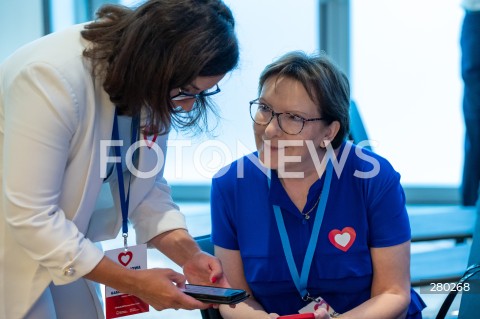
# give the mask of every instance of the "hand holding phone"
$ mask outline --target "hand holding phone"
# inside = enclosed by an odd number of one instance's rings
[[[315,319],[315,317],[314,313],[305,313],[301,314],[296,314],[290,315],[280,316],[276,319]]]
[[[184,291],[184,293],[193,297],[198,300],[206,303],[223,304],[236,304],[241,302],[247,299],[250,295],[244,290],[240,289],[226,288],[210,286],[196,285],[190,284],[186,284]]]

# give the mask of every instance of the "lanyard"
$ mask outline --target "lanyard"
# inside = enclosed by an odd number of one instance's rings
[[[131,174],[129,175],[128,190],[126,195],[125,191],[123,173],[121,157],[121,146],[114,146],[115,156],[120,158],[120,161],[115,162],[115,166],[117,174],[119,190],[120,201],[122,216],[122,235],[124,239],[124,245],[125,249],[127,248],[128,226],[128,220],[129,200],[131,180]],[[118,118],[117,109],[116,107],[115,112],[112,134],[112,139],[116,141],[120,140],[118,122]],[[138,117],[132,118],[131,133],[131,146],[136,141],[138,132],[137,133],[138,125]]]
[[[333,169],[333,166],[329,160],[326,170],[326,175],[322,192],[320,198],[311,235],[303,263],[301,274],[299,275],[293,256],[290,243],[283,218],[279,206],[273,204],[274,213],[281,240],[286,259],[292,278],[297,289],[302,297],[302,299],[306,301],[310,299],[309,293],[306,289],[311,265],[314,253],[317,243],[320,229],[324,215],[329,193]]]

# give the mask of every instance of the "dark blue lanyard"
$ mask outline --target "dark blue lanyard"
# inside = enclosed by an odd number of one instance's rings
[[[119,191],[120,201],[122,216],[122,235],[124,239],[124,244],[125,248],[127,247],[128,227],[128,220],[129,200],[131,180],[131,173],[129,176],[129,180],[127,194],[125,194],[125,190],[123,174],[121,155],[121,146],[114,146],[115,156],[120,158],[120,161],[116,162],[115,165],[117,174]],[[138,129],[138,117],[132,118],[131,133],[131,141],[130,145],[133,145],[137,139]],[[112,134],[112,139],[116,141],[120,140],[118,122],[118,118],[117,109],[116,107],[115,112]]]
[[[291,247],[284,221],[280,208],[276,205],[273,205],[274,213],[281,240],[286,259],[293,281],[303,300],[309,300],[310,298],[307,288],[309,274],[313,257],[316,247],[319,233],[323,219],[328,198],[333,170],[333,166],[329,160],[326,170],[326,175],[316,214],[311,236],[309,242],[303,263],[301,274],[299,275],[293,256]]]

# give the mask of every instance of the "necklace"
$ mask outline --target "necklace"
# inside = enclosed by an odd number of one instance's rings
[[[306,220],[310,219],[310,218],[309,214],[313,211],[318,204],[320,199],[320,196],[319,196],[316,202],[312,207],[310,210],[305,213],[300,212],[304,217]]]

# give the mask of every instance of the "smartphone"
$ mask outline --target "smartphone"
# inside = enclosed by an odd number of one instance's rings
[[[239,289],[217,287],[200,285],[186,284],[184,291],[184,293],[193,297],[198,300],[206,303],[223,304],[235,304],[243,301],[247,299],[249,295],[245,290]]]
[[[314,313],[305,313],[301,314],[297,314],[281,316],[277,317],[277,319],[315,319],[315,317]]]

